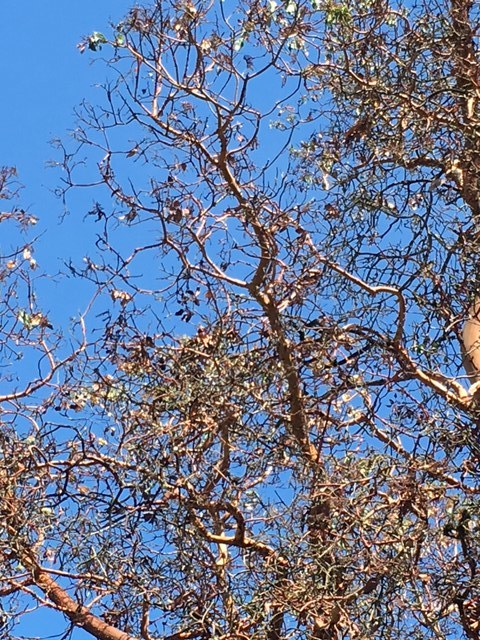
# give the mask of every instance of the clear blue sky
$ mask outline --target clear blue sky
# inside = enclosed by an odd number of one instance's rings
[[[94,194],[77,192],[69,202],[73,214],[66,224],[59,224],[63,204],[52,194],[61,177],[60,171],[47,166],[49,162],[61,158],[50,142],[55,138],[68,141],[69,133],[75,126],[74,110],[83,100],[94,103],[100,100],[101,91],[94,85],[101,85],[107,76],[107,71],[98,54],[80,53],[76,45],[95,30],[111,35],[111,24],[118,24],[135,0],[49,0],[43,3],[36,0],[3,0],[0,27],[0,76],[2,80],[0,107],[0,165],[17,167],[19,181],[24,187],[17,203],[40,220],[28,237],[41,236],[35,247],[35,256],[40,267],[35,275],[45,272],[53,275],[64,268],[64,262],[71,256],[77,265],[92,244],[84,218],[91,205]],[[68,326],[71,318],[83,310],[88,300],[87,293],[82,297],[77,286],[74,297],[70,281],[40,278],[37,285],[41,295],[40,304],[55,326]],[[14,244],[3,229],[0,238],[0,254],[7,254]]]
[[[46,168],[46,162],[55,156],[49,142],[53,137],[65,138],[74,125],[73,109],[84,99],[95,101],[95,83],[101,83],[105,76],[105,69],[100,64],[92,65],[93,57],[86,53],[81,55],[76,47],[82,37],[96,31],[109,32],[109,21],[118,22],[133,3],[126,0],[2,0],[2,19],[0,23],[0,76],[2,80],[0,107],[0,165],[17,166],[20,181],[25,187],[19,203],[40,218],[39,229],[45,232],[40,243],[41,267],[48,271],[58,271],[60,252],[56,247],[64,247],[61,228],[57,222],[62,207],[50,192],[59,178],[58,173]],[[48,638],[65,627],[54,624],[57,616],[41,615],[29,615],[16,630],[16,637]],[[82,632],[76,632],[73,637],[77,640],[92,637]],[[65,310],[72,306],[65,301]]]
[[[13,166],[17,167],[19,182],[25,186],[20,199],[20,205],[41,220],[34,232],[45,234],[37,247],[36,257],[42,270],[53,274],[61,268],[59,246],[64,259],[69,252],[69,245],[79,253],[83,217],[91,203],[92,193],[87,203],[78,201],[78,214],[75,218],[75,233],[72,233],[72,224],[59,226],[60,203],[51,192],[60,181],[60,173],[47,167],[48,160],[59,159],[50,143],[55,138],[67,139],[68,133],[75,125],[73,110],[83,100],[94,102],[99,99],[99,91],[94,88],[106,78],[106,70],[99,57],[88,52],[81,55],[76,45],[83,37],[95,31],[104,31],[111,35],[110,23],[118,23],[133,4],[134,0],[49,0],[43,3],[36,0],[3,0],[0,27],[0,75],[2,82],[0,109],[0,166]],[[72,312],[65,302],[63,323]],[[0,238],[0,249],[5,249],[5,238]]]
[[[73,109],[83,98],[94,99],[94,83],[101,82],[104,72],[99,65],[91,65],[92,57],[86,53],[81,56],[76,46],[82,37],[96,30],[109,32],[109,21],[118,22],[133,2],[125,0],[49,0],[45,3],[34,0],[3,0],[0,27],[0,73],[2,80],[2,98],[0,102],[1,128],[0,148],[2,164],[17,166],[22,181],[27,187],[27,200],[40,213],[46,202],[50,202],[44,185],[53,183],[55,176],[46,174],[45,163],[53,154],[48,142],[54,137],[62,137],[73,125]]]

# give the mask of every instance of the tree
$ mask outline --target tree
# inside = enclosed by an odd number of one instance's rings
[[[475,382],[471,388],[462,367],[462,328],[477,298],[480,201],[478,6],[473,1],[421,2],[406,6],[385,0],[204,2],[177,1],[135,6],[111,34],[93,33],[79,47],[105,59],[109,71],[102,101],[81,107],[73,143],[59,144],[66,206],[81,187],[94,189],[98,239],[83,267],[70,263],[70,274],[91,284],[93,295],[90,313],[76,321],[70,342],[64,342],[30,295],[21,305],[17,292],[32,267],[30,246],[19,248],[25,269],[9,255],[2,262],[2,286],[9,292],[2,313],[2,348],[8,360],[22,349],[38,354],[39,376],[26,384],[13,381],[2,398],[1,470],[2,516],[0,588],[5,635],[13,632],[17,615],[31,607],[47,607],[100,640],[218,638],[241,639],[480,638],[479,415]]]

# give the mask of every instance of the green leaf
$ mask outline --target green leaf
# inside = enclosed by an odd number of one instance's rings
[[[285,8],[285,11],[291,15],[295,14],[297,10],[297,3],[292,0],[290,0],[287,4]]]
[[[234,44],[234,51],[237,52],[244,46],[244,43],[245,41],[243,37],[241,37],[237,39]]]
[[[103,44],[107,43],[107,40],[103,33],[97,32],[93,32],[90,38],[94,40],[99,43],[103,43]]]
[[[337,4],[333,4],[326,9],[326,24],[331,25],[336,23],[341,24],[349,24],[352,19],[351,11],[348,5]]]
[[[103,33],[97,32],[93,32],[88,39],[88,48],[93,51],[97,51],[97,50],[101,49],[102,44],[104,44],[108,42],[106,38]]]
[[[32,318],[30,314],[29,314],[24,310],[19,310],[18,314],[17,315],[18,320],[29,330],[32,326]]]

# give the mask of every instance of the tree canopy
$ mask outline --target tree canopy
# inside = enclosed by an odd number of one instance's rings
[[[0,590],[4,638],[14,638],[21,616],[42,608],[65,622],[65,639],[81,628],[99,640],[320,640],[480,638],[480,418],[475,370],[464,373],[462,331],[478,300],[480,228],[480,6],[471,0],[393,2],[389,0],[166,0],[135,5],[122,22],[86,36],[78,50],[97,61],[91,73],[107,78],[95,104],[80,105],[73,137],[58,143],[59,194],[73,234],[81,223],[94,227],[96,235],[81,264],[65,259],[71,290],[90,291],[90,302],[69,328],[54,326],[41,303],[33,244],[18,240],[18,249],[0,257],[2,378],[0,449]],[[37,221],[19,206],[14,170],[5,168],[0,177],[2,228],[29,227]],[[94,202],[83,220],[67,214],[82,188]]]

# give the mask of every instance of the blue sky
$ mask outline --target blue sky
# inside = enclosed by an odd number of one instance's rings
[[[74,125],[73,108],[84,99],[95,101],[95,83],[101,83],[105,76],[105,67],[91,64],[93,58],[87,53],[81,55],[76,47],[82,37],[96,30],[109,32],[109,21],[118,22],[133,3],[126,0],[49,0],[43,3],[36,0],[3,0],[0,27],[0,76],[2,80],[2,98],[0,102],[1,133],[0,138],[0,165],[16,166],[20,182],[25,186],[19,203],[41,219],[37,228],[43,233],[38,250],[41,267],[50,272],[59,269],[60,250],[51,247],[65,247],[62,227],[57,224],[62,205],[51,192],[59,178],[58,172],[47,168],[45,163],[56,156],[49,142],[54,138],[65,138]],[[46,638],[60,632],[64,626],[55,624],[56,616],[31,614],[15,631],[16,636]],[[75,632],[75,640],[92,637],[82,632]],[[66,300],[65,310],[71,309],[71,301]]]
[[[94,84],[103,80],[97,76],[101,68],[90,65],[92,59],[88,54],[80,55],[76,46],[83,36],[97,30],[107,30],[110,21],[118,22],[132,3],[125,0],[89,0],[75,1],[51,0],[47,2],[4,0],[2,4],[2,20],[0,24],[0,72],[2,79],[2,99],[0,103],[2,130],[0,145],[2,164],[18,166],[21,181],[26,185],[26,201],[40,213],[50,200],[45,185],[52,185],[54,178],[45,172],[45,163],[53,154],[48,142],[55,137],[62,137],[73,125],[73,108],[84,98],[93,98]]]
[[[39,277],[41,273],[55,274],[65,270],[64,263],[70,256],[78,264],[87,253],[92,244],[92,228],[84,223],[85,214],[91,208],[93,193],[77,192],[69,202],[71,217],[61,225],[62,203],[52,192],[60,183],[61,172],[48,166],[50,162],[61,158],[51,143],[54,138],[67,142],[76,122],[74,110],[83,100],[94,103],[100,99],[101,92],[97,87],[107,78],[107,71],[99,55],[87,51],[82,55],[77,47],[82,38],[97,30],[111,34],[111,24],[117,24],[133,4],[133,0],[68,0],[50,0],[46,2],[5,0],[2,4],[2,20],[0,24],[0,75],[2,82],[0,153],[0,166],[16,166],[19,184],[24,185],[17,204],[39,219],[39,223],[31,230],[24,241],[39,237],[34,246],[39,269],[33,274],[37,280],[36,287],[40,294],[40,305],[56,327],[68,327],[72,318],[84,310],[90,295],[85,289],[80,296],[80,284],[73,290],[71,281],[54,277],[46,279]],[[3,227],[0,239],[0,254],[6,255],[20,243],[17,236],[11,238]]]
[[[81,55],[76,46],[82,37],[96,30],[110,32],[109,23],[118,23],[133,3],[128,0],[68,0],[50,0],[46,2],[5,0],[2,4],[2,20],[0,24],[0,75],[2,82],[0,153],[0,165],[17,167],[19,181],[24,187],[19,204],[41,220],[35,232],[45,234],[37,249],[39,266],[50,274],[59,269],[59,250],[51,252],[52,247],[65,246],[70,232],[59,225],[59,216],[62,210],[60,201],[51,193],[60,180],[59,172],[47,167],[48,161],[58,158],[51,144],[53,138],[68,139],[68,132],[75,127],[74,109],[82,100],[95,101],[98,95],[94,86],[105,79],[106,71],[102,63],[94,64],[95,57],[87,53]]]

